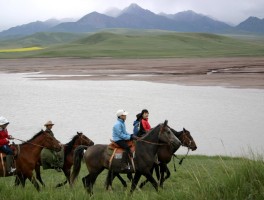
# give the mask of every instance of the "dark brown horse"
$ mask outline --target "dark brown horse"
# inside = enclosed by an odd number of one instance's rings
[[[73,153],[77,146],[83,145],[84,148],[94,145],[94,142],[87,137],[82,133],[77,132],[77,135],[74,136],[71,140],[71,141],[66,144],[62,145],[64,146],[64,163],[62,169],[66,177],[66,180],[62,183],[57,184],[56,187],[60,187],[64,185],[68,182],[70,182],[71,166],[72,168],[73,162]],[[37,180],[44,186],[45,186],[44,182],[42,180],[40,172],[40,167],[41,165],[40,160],[35,167],[36,175]]]
[[[160,177],[158,173],[157,176],[157,177],[160,182],[160,186],[163,187],[163,185],[164,181],[170,177],[170,171],[167,165],[171,160],[174,155],[175,152],[172,152],[172,151],[169,147],[165,146],[160,146],[157,153],[159,162],[160,162],[159,165],[155,164],[154,165],[153,167],[157,170],[154,171],[160,171]],[[181,141],[182,145],[188,148],[188,153],[190,148],[194,152],[197,148],[196,144],[194,140],[189,131],[184,128],[183,129],[182,131],[178,132],[175,130],[171,128],[171,130],[177,138]],[[140,188],[141,188],[149,181],[147,180],[146,180],[140,184]],[[166,172],[166,177],[164,177],[164,175]],[[153,168],[152,171],[153,173]]]
[[[47,148],[59,151],[61,147],[58,141],[48,133],[42,130],[38,133],[32,137],[33,138],[21,144],[16,146],[19,152],[17,158],[15,159],[16,173],[17,178],[21,181],[23,187],[24,185],[25,187],[25,179],[29,179],[38,191],[40,190],[39,186],[33,174],[33,171],[40,155],[40,153],[43,148]],[[2,164],[0,166],[0,176],[10,176],[5,173],[5,169]]]
[[[155,161],[155,156],[157,152],[159,144],[160,146],[162,141],[164,143],[161,145],[168,145],[177,146],[179,141],[171,131],[168,126],[166,121],[162,124],[160,124],[154,128],[146,135],[136,142],[136,148],[134,161],[135,167],[135,175],[133,181],[132,180],[131,192],[133,192],[141,176],[144,175],[152,184],[157,191],[158,189],[158,184],[152,176],[150,171]],[[89,173],[87,176],[82,178],[84,186],[89,194],[93,194],[93,186],[96,180],[98,175],[105,169],[109,169],[109,164],[110,156],[107,150],[109,145],[102,145],[99,144],[89,147],[83,156],[83,148],[77,148],[75,152],[74,159],[74,164],[71,179],[71,184],[73,184],[79,173],[81,166],[81,158],[83,157],[88,169]],[[121,173],[121,159],[113,159],[112,164],[110,169],[114,172]],[[129,172],[133,172],[133,168],[132,170]]]

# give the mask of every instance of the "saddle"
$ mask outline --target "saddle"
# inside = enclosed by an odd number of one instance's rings
[[[111,139],[111,143],[108,146],[109,163],[109,168],[111,168],[112,162],[114,158],[116,159],[120,159],[120,161],[123,157],[123,152],[126,151],[113,141]],[[130,149],[131,153],[133,153],[134,155],[135,149],[135,143],[132,141],[126,141],[126,142]],[[133,159],[131,159],[132,164],[133,168],[134,172],[135,171],[135,167],[133,161]]]
[[[108,149],[109,149],[113,151],[114,151],[114,152],[119,154],[124,152],[125,150],[119,146],[119,145],[114,142],[115,141],[109,140],[112,142],[108,145]],[[127,144],[130,148],[130,150],[133,154],[135,151],[135,145],[133,141],[126,141]]]

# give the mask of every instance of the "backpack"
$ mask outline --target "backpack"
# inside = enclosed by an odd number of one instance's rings
[[[133,134],[137,136],[139,132],[140,128],[140,121],[136,120],[135,120],[133,124],[134,128],[133,129]]]

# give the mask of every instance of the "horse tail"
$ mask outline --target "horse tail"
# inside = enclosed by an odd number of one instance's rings
[[[70,181],[70,185],[74,185],[73,184],[78,175],[80,171],[81,165],[81,161],[83,157],[84,153],[84,149],[87,149],[87,146],[81,145],[77,147],[74,152],[73,165],[73,169],[71,175]]]

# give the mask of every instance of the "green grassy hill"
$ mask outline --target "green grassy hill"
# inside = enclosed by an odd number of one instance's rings
[[[97,200],[103,200],[107,199],[111,200],[122,199],[136,200],[161,199],[171,200],[178,199],[184,200],[225,199],[249,199],[260,200],[264,199],[264,166],[263,157],[257,158],[250,160],[243,158],[235,158],[215,156],[214,157],[202,156],[188,156],[181,165],[176,164],[177,171],[173,172],[173,163],[168,164],[171,172],[171,177],[165,181],[163,190],[161,187],[157,193],[149,183],[142,189],[136,189],[132,196],[129,192],[130,184],[125,176],[123,175],[128,184],[128,188],[124,188],[118,179],[114,179],[112,192],[105,190],[104,185],[106,177],[106,170],[99,176],[94,187],[94,195],[92,199]],[[9,177],[5,178],[1,177],[0,182],[1,194],[0,199],[18,200],[38,199],[47,200],[52,199],[56,200],[67,199],[90,199],[82,184],[81,178],[88,174],[86,166],[82,162],[82,168],[76,183],[72,189],[67,185],[61,188],[55,188],[56,184],[64,181],[65,177],[63,173],[59,173],[54,170],[48,170],[42,171],[42,178],[46,185],[41,192],[37,192],[31,183],[27,180],[25,188],[19,187],[13,187],[14,183],[15,177]],[[142,177],[140,182],[146,179]]]
[[[80,57],[84,58],[101,57],[130,58],[149,58],[184,57],[222,57],[245,56],[264,56],[264,42],[257,42],[253,39],[249,40],[247,39],[210,34],[200,33],[182,33],[163,31],[138,31],[110,30],[107,32],[100,32],[89,35],[81,35],[61,33],[41,33],[39,37],[38,33],[20,40],[17,42],[10,42],[9,47],[22,44],[27,47],[32,46],[38,46],[45,47],[45,49],[37,51],[18,53],[0,53],[0,58],[38,57]],[[6,46],[1,45],[1,49]]]
[[[0,41],[0,49],[6,48],[16,48],[29,47],[36,46],[43,47],[47,47],[51,45],[57,44],[68,43],[80,38],[81,36],[82,38],[82,34],[66,33],[57,33],[39,32],[41,33],[36,33],[32,35],[23,37],[21,38],[7,40],[3,41]]]

